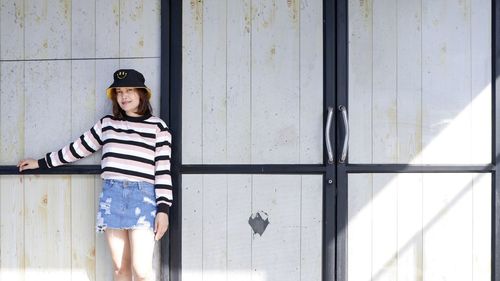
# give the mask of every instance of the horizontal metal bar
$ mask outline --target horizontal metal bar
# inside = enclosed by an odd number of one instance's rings
[[[480,173],[491,172],[495,171],[495,166],[491,164],[481,165],[419,165],[397,164],[347,164],[346,167],[347,173]]]
[[[211,165],[181,165],[181,174],[324,174],[326,170],[325,166],[321,164],[306,164],[302,165],[284,164],[253,164],[248,165],[244,164],[231,165],[217,164]]]
[[[13,175],[36,174],[101,174],[101,165],[68,165],[49,169],[39,169],[27,170],[20,173],[18,166],[0,166],[0,175]]]
[[[238,164],[234,165],[218,164],[212,164],[208,165],[181,165],[181,174],[324,174],[326,170],[325,166],[321,164],[302,164],[298,165],[290,164]],[[348,164],[346,167],[347,173],[479,173],[492,172],[496,170],[495,166],[491,164],[483,165],[417,165],[395,164]],[[28,170],[20,173],[17,166],[0,166],[0,175],[37,174],[101,174],[101,166],[97,165],[69,165],[48,169],[44,169]]]

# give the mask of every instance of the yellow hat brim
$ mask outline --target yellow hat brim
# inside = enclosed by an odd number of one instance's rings
[[[113,88],[108,88],[106,91],[106,92],[108,99],[112,99],[112,89],[115,89]],[[145,88],[147,92],[148,96],[148,100],[151,99],[152,93],[152,92],[149,88]]]

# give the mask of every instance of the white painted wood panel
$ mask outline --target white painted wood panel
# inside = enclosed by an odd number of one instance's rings
[[[96,1],[71,1],[72,16],[71,19],[71,54],[72,58],[94,58],[96,54]]]
[[[95,280],[96,255],[95,246],[95,217],[96,209],[94,209],[96,197],[94,190],[95,177],[90,175],[74,175],[70,177],[70,183],[71,187],[69,191],[71,197],[70,201],[71,239],[71,281],[86,281]]]
[[[299,68],[300,74],[300,108],[299,163],[308,164],[322,163],[323,159],[323,128],[322,124],[323,116],[323,25],[322,16],[322,1],[310,1],[303,0],[295,2],[300,6],[298,14],[300,26],[300,51],[300,64]]]
[[[203,148],[202,162],[207,164],[220,163],[226,163],[227,151],[227,91],[226,87],[227,71],[226,49],[227,43],[227,37],[226,33],[227,23],[226,1],[213,0],[215,1],[205,0],[203,4],[203,70],[202,74],[203,80],[202,90],[203,126],[202,130]]]
[[[492,271],[491,264],[491,230],[492,226],[491,213],[491,194],[492,178],[490,174],[478,174],[473,177],[472,197],[473,196],[472,238],[473,236],[472,247],[473,254],[472,261],[472,276],[474,281],[485,280],[490,280]]]
[[[382,0],[373,2],[373,34],[373,46],[372,95],[373,99],[371,120],[373,128],[372,142],[374,163],[393,163],[397,161],[397,88],[397,11],[396,0]],[[363,115],[364,117],[370,119],[369,115]]]
[[[491,4],[483,5],[482,1],[401,1],[397,3],[391,0],[374,2],[368,1],[349,1],[349,79],[350,121],[351,133],[349,157],[351,163],[403,163],[426,164],[481,164],[490,162],[491,146],[491,74]]]
[[[25,176],[25,241],[24,248],[29,249],[25,253],[26,280],[71,280],[71,211],[70,176]]]
[[[0,176],[0,280],[24,280],[25,252],[25,229],[24,220],[25,216],[24,207],[24,186],[23,177],[17,176]]]
[[[423,162],[432,164],[443,163],[470,163],[473,148],[471,132],[471,86],[470,1],[464,1],[460,3],[449,1],[424,1],[422,3],[423,14],[422,49],[423,54],[422,73],[422,86],[424,90],[422,94],[423,124]]]
[[[422,280],[423,270],[423,219],[422,215],[423,203],[422,174],[399,174],[397,178],[398,183],[397,196],[397,274],[398,280],[417,281]]]
[[[96,105],[95,68],[96,61],[90,60],[77,60],[71,62],[71,110],[72,114],[71,123],[71,141],[75,140],[81,136],[84,132],[88,130],[99,120],[95,118]],[[73,164],[79,165],[90,164],[100,165],[100,153],[94,153],[93,155],[77,161]]]
[[[251,70],[251,0],[231,1],[227,1],[227,59],[226,63],[227,71],[227,106],[226,110],[227,114],[227,159],[227,163],[248,163],[251,156],[251,110],[250,106],[251,94],[251,83],[249,74]]]
[[[72,14],[71,1],[46,0],[48,1],[24,1],[25,19],[24,49],[26,59],[38,59],[71,58],[71,28]]]
[[[398,157],[397,162],[402,163],[406,163],[421,164],[422,138],[422,75],[421,71],[422,57],[422,50],[421,46],[422,42],[422,21],[421,0],[416,1],[412,0],[398,1],[397,9],[397,83],[397,131]]]
[[[227,280],[244,281],[251,281],[252,241],[252,231],[248,224],[248,220],[252,212],[251,200],[252,196],[252,175],[227,175]]]
[[[202,256],[203,280],[216,281],[226,278],[227,264],[227,218],[228,214],[227,179],[227,175],[203,175],[203,188],[202,211]]]
[[[491,136],[492,132],[491,113],[492,104],[491,77],[492,70],[491,59],[491,25],[492,21],[491,14],[491,1],[470,0],[470,21],[472,33],[471,36],[471,62],[473,62],[471,68],[471,98],[472,124],[471,133],[473,149],[472,158],[470,162],[474,164],[490,163],[491,159]]]
[[[251,163],[255,164],[260,163],[272,164],[281,163],[299,163],[299,132],[300,85],[299,80],[300,74],[299,41],[299,1],[288,1],[271,2],[263,0],[264,1],[252,1],[252,34],[251,47],[252,55],[251,78],[252,88],[251,92],[252,132],[252,148]]]
[[[322,244],[323,206],[322,202],[323,194],[323,181],[322,177],[314,175],[301,176],[301,218],[300,229],[301,243],[300,280],[322,280],[322,269],[320,265],[322,264]]]
[[[321,268],[322,204],[318,204],[322,199],[322,180],[321,176],[261,175],[183,175],[183,239],[182,252],[183,280],[256,280],[261,281],[286,280],[321,280]],[[262,236],[253,232],[248,220],[258,212],[267,216],[270,222]]]
[[[467,174],[424,174],[423,179],[423,221],[424,225],[423,236],[423,280],[472,280],[473,249],[472,238],[472,221],[473,217],[472,198],[472,180],[475,175]]]
[[[203,80],[202,61],[203,63],[203,2],[194,0],[192,1],[183,1],[183,13],[182,40],[183,52],[182,59],[183,63],[182,70],[183,99],[182,108],[183,115],[182,130],[183,137],[182,154],[183,163],[203,163],[202,155],[203,151],[203,142],[202,138],[203,132],[202,118],[203,114],[202,102]]]
[[[373,257],[372,240],[373,232],[372,228],[373,212],[372,202],[373,196],[373,176],[368,174],[357,174],[348,176],[348,228],[347,232],[348,236],[347,249],[348,249],[347,262],[347,273],[349,281],[362,281],[371,280],[373,270],[372,267],[372,255]]]
[[[71,73],[71,61],[31,61],[25,63],[25,128],[25,157],[31,157],[37,159],[43,157],[46,153],[57,150],[67,144],[71,141],[71,122],[69,116],[71,116],[71,80],[68,74]],[[57,135],[52,134],[57,131]]]
[[[95,0],[96,9],[95,11],[96,25],[95,52],[97,58],[119,58],[120,54],[120,0]]]
[[[24,0],[1,0],[0,5],[0,60],[19,60],[24,58],[24,27],[25,25]]]
[[[203,281],[203,258],[202,254],[203,242],[203,175],[183,175],[182,178],[182,236],[182,279],[192,281]]]
[[[120,1],[120,36],[119,40],[120,46],[120,57],[160,57],[160,22],[161,0],[150,0],[146,1],[140,0],[128,0],[126,1]]]
[[[373,6],[372,0],[364,1],[348,1],[349,19],[349,63],[349,80],[348,84],[349,90],[349,124],[351,131],[351,136],[349,140],[349,151],[348,158],[350,163],[371,163],[373,160],[372,136],[373,132],[371,117],[373,115],[372,102],[372,88],[373,80],[372,73],[373,63],[372,59],[373,55],[373,30],[372,26],[373,16],[372,12]]]
[[[357,174],[349,176],[348,215],[349,220],[348,231],[348,280],[489,280],[491,276],[491,204],[491,174]],[[373,189],[371,189],[371,177],[373,177]]]
[[[263,211],[268,214],[269,220],[269,225],[262,236],[255,234],[252,238],[252,278],[259,280],[289,280],[291,281],[300,279],[300,271],[301,249],[300,245],[301,239],[300,235],[301,201],[300,193],[301,189],[301,185],[300,176],[292,175],[254,175],[252,183],[252,213]]]
[[[372,203],[371,201],[372,211],[372,275],[371,280],[397,280],[397,249],[398,235],[397,222],[398,208],[397,178],[390,174],[374,174],[373,176]]]
[[[25,108],[24,85],[24,62],[0,62],[0,165],[8,165],[17,164],[20,159],[24,156],[24,142]]]

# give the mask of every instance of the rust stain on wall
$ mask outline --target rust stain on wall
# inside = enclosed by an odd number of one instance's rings
[[[287,0],[287,5],[289,9],[290,13],[290,16],[295,27],[299,22],[299,10],[300,6],[299,4],[299,0]]]
[[[244,28],[247,33],[249,33],[251,32],[252,16],[252,9],[248,2],[245,2],[245,9],[244,24]]]
[[[193,18],[194,22],[193,21],[195,31],[197,35],[201,38],[203,33],[203,0],[190,0],[191,13],[195,17]]]
[[[372,22],[371,20],[372,18],[373,5],[372,0],[359,0],[359,3],[360,11],[363,17],[365,27],[366,26],[371,26]]]
[[[144,7],[141,1],[141,4],[137,5],[134,10],[131,11],[129,15],[132,20],[137,21],[137,20],[142,18],[144,13]]]
[[[64,16],[65,20],[69,23],[71,23],[72,8],[71,3],[73,1],[69,0],[65,0],[63,1],[64,7]]]
[[[115,2],[112,7],[113,14],[116,27],[117,26],[119,26],[120,18],[120,6],[119,2]]]

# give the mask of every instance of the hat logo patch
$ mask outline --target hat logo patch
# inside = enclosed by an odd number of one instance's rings
[[[119,79],[123,79],[127,76],[127,72],[123,71],[119,71],[117,74],[117,78]]]

